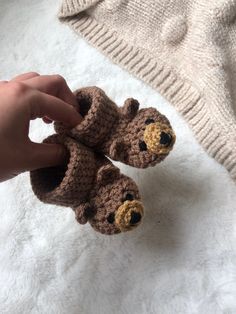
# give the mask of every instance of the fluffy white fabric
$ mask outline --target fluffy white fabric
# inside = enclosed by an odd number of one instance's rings
[[[143,225],[132,232],[110,237],[95,233],[89,225],[81,226],[75,222],[73,213],[70,209],[42,204],[36,199],[31,190],[28,173],[0,185],[0,313],[18,314],[23,313],[107,314],[114,313],[140,314],[205,313],[236,313],[236,188],[225,169],[208,157],[198,144],[186,124],[173,108],[154,91],[119,68],[79,38],[69,29],[57,22],[56,13],[59,5],[58,1],[37,0],[0,0],[0,67],[1,79],[8,79],[17,74],[33,70],[42,73],[59,73],[65,77],[72,89],[82,86],[97,85],[104,89],[120,106],[128,96],[133,96],[140,100],[142,106],[154,106],[168,116],[177,134],[177,142],[174,150],[164,162],[154,168],[146,170],[139,170],[120,165],[121,169],[137,181],[147,210]],[[52,127],[45,125],[39,120],[32,123],[31,138],[38,141],[53,132]]]

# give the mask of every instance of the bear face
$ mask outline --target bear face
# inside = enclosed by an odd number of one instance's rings
[[[133,229],[141,223],[144,212],[137,186],[132,179],[124,175],[120,174],[119,169],[112,165],[108,164],[100,168],[98,172],[96,185],[90,195],[89,203],[81,211],[81,206],[75,210],[77,220],[81,223],[85,223],[88,221],[95,230],[101,233],[110,235],[128,231]]]
[[[123,137],[116,138],[111,145],[110,154],[113,159],[122,161],[127,164],[131,165],[138,168],[145,168],[149,166],[153,166],[165,159],[165,158],[173,148],[176,138],[172,128],[168,119],[154,108],[150,108],[138,110],[138,102],[133,99],[128,99],[121,111],[126,119],[125,124],[121,124],[121,128],[125,128],[125,132],[121,130],[117,133],[123,133]]]
[[[131,179],[121,174],[118,179],[113,182],[106,185],[105,186],[101,185],[98,187],[96,195],[91,199],[91,205],[94,206],[96,213],[93,218],[89,220],[92,227],[96,230],[102,233],[110,234],[114,234],[131,230],[138,226],[142,220],[143,214],[143,208],[137,186]]]

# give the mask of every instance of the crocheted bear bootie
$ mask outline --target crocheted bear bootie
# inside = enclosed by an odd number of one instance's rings
[[[43,142],[50,143],[59,143],[65,145],[69,153],[68,163],[63,166],[53,167],[31,171],[31,180],[32,188],[35,194],[42,202],[71,207],[74,211],[78,222],[82,224],[89,222],[94,229],[101,233],[109,235],[131,230],[139,225],[143,216],[143,206],[140,199],[138,188],[132,179],[120,173],[119,169],[116,167],[105,157],[95,153],[83,145],[70,138],[58,135],[52,135]]]
[[[168,119],[153,108],[143,109],[139,110],[139,104],[137,100],[131,98],[126,100],[123,107],[117,107],[115,103],[107,97],[107,96],[99,87],[88,87],[77,90],[75,94],[77,98],[78,107],[76,108],[84,118],[81,123],[71,130],[67,128],[60,123],[55,123],[55,128],[56,132],[70,136],[96,151],[104,154],[113,159],[138,168],[144,168],[155,165],[166,157],[172,149],[175,142],[175,135]]]

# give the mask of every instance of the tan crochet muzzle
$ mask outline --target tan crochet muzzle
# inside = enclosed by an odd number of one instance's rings
[[[166,125],[156,122],[158,123],[152,123],[146,126],[146,128],[144,132],[144,140],[147,146],[148,151],[149,151],[155,154],[168,154],[172,149],[176,139],[176,137],[172,129]]]
[[[120,206],[116,212],[115,217],[115,223],[118,228],[123,232],[131,230],[136,227],[141,223],[143,215],[144,215],[144,211],[142,203],[136,200],[132,200],[134,201],[126,201]]]

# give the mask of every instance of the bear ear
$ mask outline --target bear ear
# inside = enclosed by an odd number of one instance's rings
[[[122,108],[122,112],[125,117],[131,119],[133,119],[136,115],[139,109],[139,103],[136,99],[130,98],[128,98],[125,102],[123,107]]]
[[[126,151],[126,145],[123,139],[115,139],[112,143],[109,150],[109,154],[112,159],[115,160],[123,161]]]
[[[107,164],[103,166],[98,170],[97,177],[97,182],[102,185],[105,185],[109,183],[114,181],[114,180],[120,176],[120,171],[118,168],[111,164]]]
[[[86,224],[89,219],[93,217],[96,213],[94,209],[91,207],[89,203],[84,203],[74,208],[76,220],[81,224]]]

